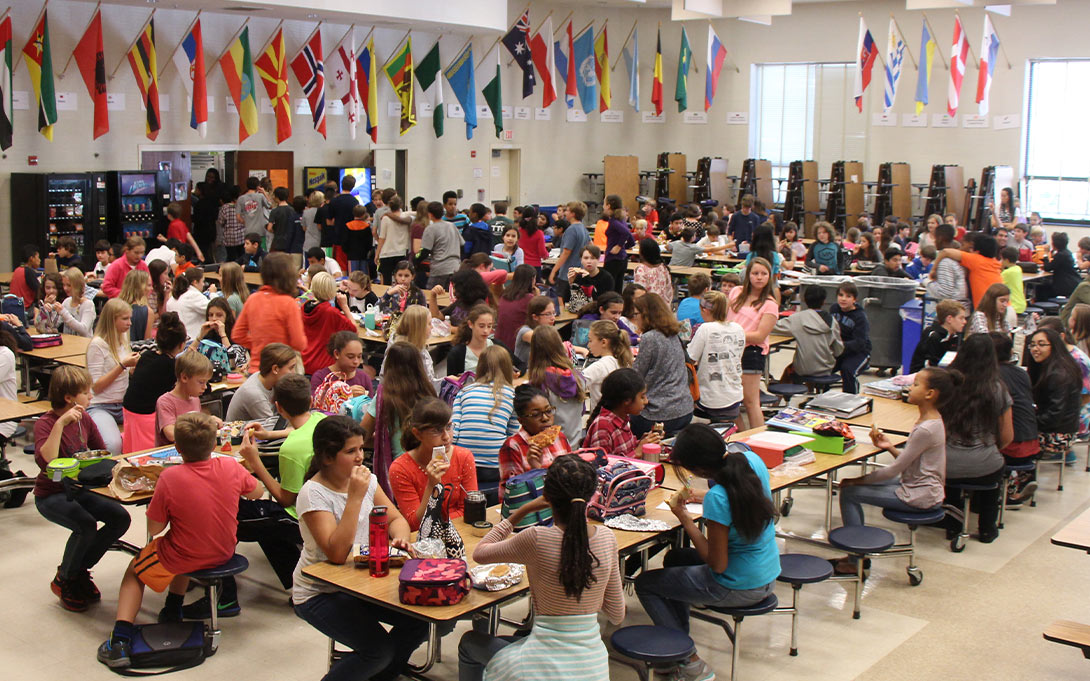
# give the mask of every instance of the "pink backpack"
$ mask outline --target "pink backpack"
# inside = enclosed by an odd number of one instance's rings
[[[339,413],[343,403],[352,397],[351,387],[344,379],[344,375],[336,372],[330,372],[323,380],[314,393],[312,400],[312,408],[320,411],[328,415],[335,415]]]
[[[646,496],[654,484],[652,477],[629,462],[616,460],[598,469],[598,483],[596,491],[587,507],[587,516],[593,519],[603,521],[622,515],[629,514],[635,516],[645,515]]]

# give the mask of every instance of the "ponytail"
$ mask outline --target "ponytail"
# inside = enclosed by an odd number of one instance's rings
[[[586,511],[587,503],[595,491],[597,480],[596,471],[593,465],[577,456],[568,454],[557,457],[549,468],[545,479],[544,494],[552,508],[554,516],[566,524],[561,545],[560,565],[558,577],[566,595],[579,601],[584,590],[597,581],[593,571],[601,562],[590,550]]]
[[[642,377],[632,368],[620,368],[608,374],[601,385],[601,397],[592,412],[588,423],[592,423],[598,416],[604,407],[615,413],[619,406],[637,398],[640,393],[646,390],[646,384]]]
[[[190,282],[188,278],[184,276],[175,277],[171,293],[172,297],[176,300],[190,288],[192,282]]]

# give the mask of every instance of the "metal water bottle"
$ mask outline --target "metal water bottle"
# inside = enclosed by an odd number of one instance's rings
[[[383,506],[374,506],[369,515],[369,569],[372,577],[386,577],[389,573],[389,542],[387,508]]]

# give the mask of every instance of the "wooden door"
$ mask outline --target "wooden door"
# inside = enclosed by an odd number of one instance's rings
[[[252,175],[270,178],[274,187],[283,186],[288,188],[289,196],[294,196],[294,162],[293,151],[236,151],[234,160],[235,182],[245,191],[247,179]]]
[[[639,192],[639,161],[637,156],[605,156],[604,161],[604,191],[605,195],[615,194],[620,197],[630,216],[635,216],[638,206],[636,198]]]
[[[686,179],[686,158],[685,154],[677,153],[670,153],[668,156],[668,167],[673,171],[668,178],[669,197],[675,201],[679,207],[683,204],[688,202],[687,196],[688,190],[688,183]]]

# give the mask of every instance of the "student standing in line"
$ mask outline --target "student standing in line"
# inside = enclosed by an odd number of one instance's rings
[[[685,364],[686,358],[685,350],[679,336],[680,326],[667,305],[657,294],[650,293],[635,300],[634,322],[641,334],[640,351],[635,360],[633,367],[649,387],[648,394],[648,405],[642,413],[631,417],[632,430],[638,439],[661,423],[664,437],[670,437],[689,424],[693,415],[693,401],[688,382],[689,374]]]
[[[628,258],[627,250],[635,245],[635,240],[627,223],[627,212],[619,196],[615,195],[606,196],[605,203],[610,213],[609,221],[606,228],[606,245],[604,249],[604,269],[611,275],[615,288],[619,291],[622,286],[627,272]],[[643,257],[641,248],[641,262]],[[658,247],[656,243],[656,252]]]
[[[402,199],[394,194],[387,205],[388,210],[381,216],[376,216],[375,220],[382,224],[375,224],[378,230],[376,234],[377,242],[375,258],[377,267],[383,283],[389,286],[395,283],[395,275],[399,265],[408,256],[410,249],[410,226],[402,217]]]
[[[427,289],[433,289],[438,286],[445,290],[450,282],[452,275],[458,270],[464,241],[459,229],[453,224],[443,219],[444,211],[443,204],[432,202],[427,205],[429,223],[423,234],[420,251],[415,256],[418,263],[426,260],[430,261],[430,266]]]

